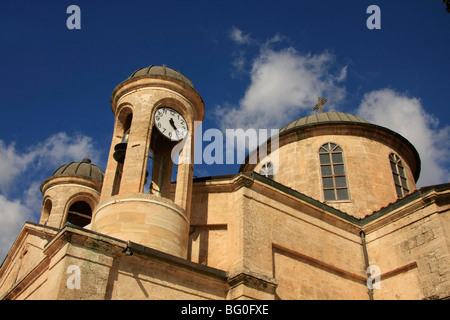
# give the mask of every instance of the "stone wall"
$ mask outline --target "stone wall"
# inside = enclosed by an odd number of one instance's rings
[[[449,205],[440,205],[436,200],[437,192],[432,193],[392,212],[377,220],[367,226],[367,241],[370,263],[380,268],[380,289],[375,291],[374,299],[423,299],[448,297],[450,292],[450,256],[448,236],[449,224]]]
[[[207,182],[194,185],[192,223],[195,229],[191,234],[191,258],[212,267],[220,267],[232,274],[251,272],[262,281],[270,282],[276,288],[270,298],[289,299],[368,299],[359,228],[294,197],[288,196],[275,188],[271,188],[244,176],[233,179]]]

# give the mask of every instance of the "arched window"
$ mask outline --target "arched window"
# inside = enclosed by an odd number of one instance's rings
[[[67,222],[71,223],[80,227],[84,227],[89,224],[91,223],[92,217],[92,210],[89,204],[83,201],[77,201],[70,206],[67,216]]]
[[[52,207],[52,203],[51,199],[46,199],[44,203],[41,218],[41,222],[39,223],[46,225],[50,216]]]
[[[333,143],[325,143],[319,150],[319,154],[323,188],[325,201],[347,200],[349,199],[349,195],[344,163],[343,156],[343,151],[341,147]]]
[[[389,156],[389,157],[391,168],[393,175],[396,190],[398,198],[405,196],[409,191],[405,174],[405,171],[401,160],[399,156],[393,153],[392,152]]]
[[[119,192],[121,180],[123,172],[123,168],[124,162],[128,141],[133,115],[130,109],[125,109],[118,118],[119,124],[121,128],[117,130],[122,133],[122,139],[119,143],[115,145],[114,159],[118,162],[117,164],[116,171],[113,184],[112,195],[117,195]]]

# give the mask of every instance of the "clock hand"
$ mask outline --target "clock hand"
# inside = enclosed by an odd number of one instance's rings
[[[176,130],[178,130],[175,125],[173,119],[174,118],[170,118],[169,122],[172,127]]]

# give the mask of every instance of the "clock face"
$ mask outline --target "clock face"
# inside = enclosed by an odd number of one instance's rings
[[[179,141],[185,138],[188,132],[188,127],[186,121],[181,114],[173,109],[166,107],[162,107],[157,110],[155,114],[155,125],[162,134],[169,139],[173,141]]]

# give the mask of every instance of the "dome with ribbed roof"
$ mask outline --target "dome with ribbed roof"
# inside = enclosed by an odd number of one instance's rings
[[[369,123],[369,122],[359,117],[346,113],[333,111],[329,112],[319,113],[301,118],[292,122],[280,129],[279,134],[284,134],[293,131],[295,131],[301,128],[319,124],[322,123],[352,123],[350,122],[359,123]]]
[[[139,69],[132,73],[128,79],[136,78],[142,76],[152,76],[150,75],[159,76],[163,76],[176,79],[181,81],[193,88],[194,88],[193,84],[187,77],[183,75],[177,70],[169,68],[164,65],[162,66],[157,66],[151,65],[148,67]]]
[[[52,177],[63,175],[75,175],[87,177],[101,182],[103,181],[104,173],[99,167],[93,164],[90,159],[86,158],[79,162],[72,162],[64,165],[57,169],[52,175]]]

